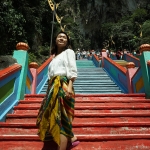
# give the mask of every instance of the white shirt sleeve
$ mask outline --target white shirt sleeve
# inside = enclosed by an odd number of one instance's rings
[[[66,58],[65,62],[67,70],[67,78],[69,79],[73,78],[77,78],[77,69],[75,55],[74,51],[70,49],[67,49],[66,52]]]

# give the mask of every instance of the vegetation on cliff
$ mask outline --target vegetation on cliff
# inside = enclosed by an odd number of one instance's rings
[[[53,36],[57,32],[63,27],[69,35],[71,39],[71,43],[74,50],[78,48],[87,50],[92,49],[98,50],[109,45],[109,49],[115,50],[123,48],[129,49],[130,51],[134,49],[138,50],[139,45],[143,43],[150,43],[150,5],[148,0],[132,0],[128,1],[122,0],[117,1],[115,0],[109,0],[106,2],[103,0],[85,0],[87,1],[79,0],[62,0],[53,0],[51,1],[57,5],[56,13],[61,20],[61,24],[57,21],[56,16],[53,23],[53,12],[50,8],[48,1],[42,0],[41,1],[37,0],[32,1],[30,0],[2,0],[0,3],[0,48],[0,55],[12,55],[13,52],[17,43],[21,41],[29,43],[30,48],[29,53],[30,57],[30,61],[37,61],[41,64],[49,55],[52,30],[52,24],[54,28],[53,31],[54,31]]]

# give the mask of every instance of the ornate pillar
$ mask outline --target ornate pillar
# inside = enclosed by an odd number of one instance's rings
[[[127,82],[128,90],[129,93],[133,93],[132,84],[131,80],[136,71],[135,66],[136,65],[132,62],[128,62],[126,66],[127,70],[126,74],[127,78]]]
[[[102,49],[101,54],[102,52],[102,65],[101,63],[102,67],[104,67],[104,57],[107,57],[107,54],[106,49]]]
[[[150,98],[150,75],[148,69],[148,63],[150,59],[150,44],[142,44],[139,49],[139,50],[141,53],[140,57],[140,61],[142,73],[144,84],[145,91],[146,97],[146,98]]]
[[[31,62],[29,65],[29,67],[33,77],[32,85],[31,94],[36,94],[37,80],[37,68],[40,66],[35,62]]]
[[[13,56],[22,67],[20,74],[19,84],[18,89],[17,98],[18,100],[23,99],[24,99],[25,89],[26,84],[26,80],[28,65],[28,54],[27,52],[29,48],[28,44],[23,42],[19,42],[16,46],[16,49],[18,50],[15,50]]]

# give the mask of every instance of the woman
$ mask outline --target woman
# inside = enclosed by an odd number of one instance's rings
[[[53,55],[54,56],[50,64],[48,69],[49,83],[46,95],[43,101],[37,117],[37,125],[39,129],[38,132],[40,139],[43,141],[51,139],[55,141],[58,145],[58,150],[63,150],[70,149],[75,146],[79,144],[79,142],[72,132],[72,123],[74,116],[74,110],[75,96],[73,88],[73,83],[77,77],[77,70],[74,51],[70,49],[70,43],[68,35],[64,32],[59,32],[55,39],[55,44],[51,51],[51,55]]]

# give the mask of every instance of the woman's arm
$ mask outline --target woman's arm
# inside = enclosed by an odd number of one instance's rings
[[[66,58],[66,62],[67,66],[66,64],[67,72],[67,78],[69,79],[68,88],[66,94],[66,96],[71,97],[71,96],[73,92],[73,83],[77,77],[77,69],[75,55],[74,51],[70,49],[67,49],[66,52],[67,60]]]
[[[65,66],[67,70],[67,77],[68,79],[72,79],[72,82],[74,78],[77,78],[77,69],[75,55],[74,51],[70,49],[67,49],[66,52]]]

